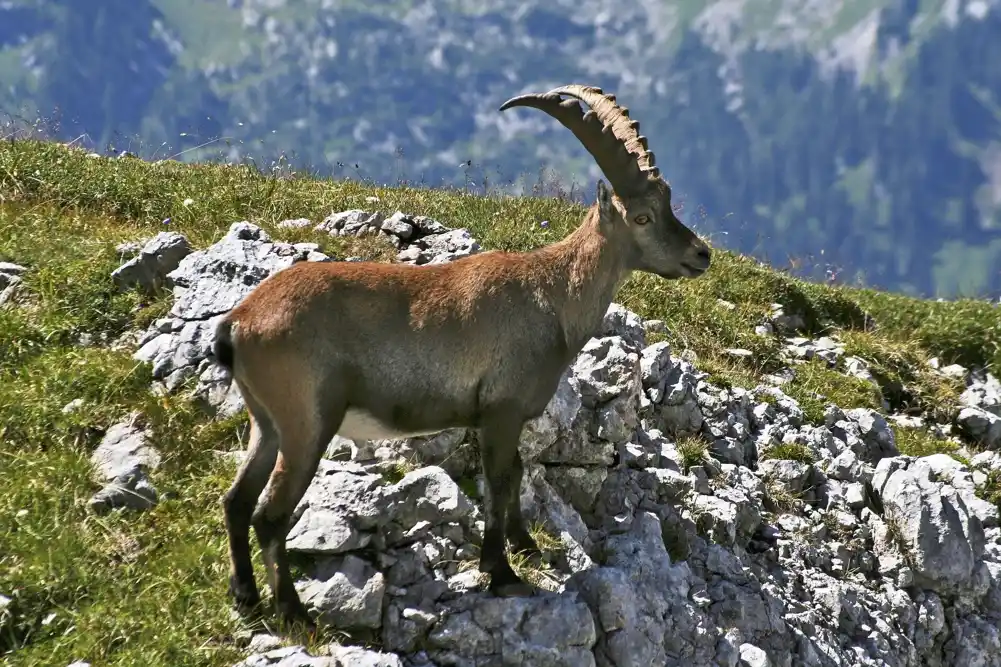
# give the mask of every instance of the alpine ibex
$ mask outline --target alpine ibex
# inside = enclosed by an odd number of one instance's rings
[[[249,526],[254,525],[280,618],[314,626],[292,583],[285,545],[291,515],[312,480],[326,446],[336,433],[348,439],[402,438],[461,426],[479,429],[482,465],[489,497],[479,568],[490,575],[490,591],[501,596],[529,595],[533,589],[517,577],[504,553],[507,538],[516,550],[539,551],[523,522],[518,490],[524,473],[518,442],[525,422],[543,413],[565,369],[595,332],[620,285],[634,269],[672,279],[701,276],[710,266],[710,248],[673,214],[670,185],[662,178],[636,120],[599,88],[570,84],[547,93],[517,96],[499,107],[534,106],[566,125],[594,158],[613,190],[598,179],[596,200],[577,229],[561,241],[530,252],[485,252],[438,265],[419,266],[358,262],[298,263],[267,278],[219,322],[213,349],[217,361],[230,370],[250,413],[251,433],[246,458],[223,501],[231,558],[230,593],[242,611],[260,603],[249,550]],[[584,114],[578,99],[591,108]]]

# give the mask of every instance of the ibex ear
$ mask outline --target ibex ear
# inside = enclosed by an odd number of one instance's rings
[[[607,219],[612,213],[613,206],[612,201],[612,193],[602,179],[598,179],[596,191],[599,211],[603,218]]]

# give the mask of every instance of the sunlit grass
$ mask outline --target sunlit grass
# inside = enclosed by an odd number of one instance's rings
[[[309,231],[277,228],[280,220],[305,217],[316,223],[332,212],[353,208],[428,215],[451,227],[467,227],[487,249],[524,250],[559,240],[582,219],[584,208],[567,200],[539,198],[478,197],[458,191],[381,187],[295,175],[276,177],[247,166],[194,165],[96,157],[52,143],[19,140],[0,143],[0,259],[26,265],[23,305],[0,311],[0,553],[0,593],[14,598],[18,618],[12,632],[0,636],[0,656],[11,665],[65,665],[83,659],[95,665],[230,665],[243,657],[234,637],[242,628],[225,597],[226,547],[219,499],[231,480],[233,462],[212,452],[236,447],[243,417],[214,423],[181,397],[156,397],[148,391],[150,369],[122,351],[80,346],[81,334],[106,342],[151,322],[170,306],[169,292],[148,296],[114,290],[109,273],[120,263],[114,246],[125,240],[143,240],[164,229],[182,231],[197,249],[218,240],[233,222],[249,219],[282,240],[315,240],[330,254],[388,260],[395,251],[377,240],[332,238]],[[993,305],[980,301],[930,302],[886,293],[806,283],[729,252],[716,251],[711,271],[698,280],[671,281],[636,273],[616,299],[642,316],[665,320],[674,352],[692,351],[712,383],[748,387],[785,365],[780,338],[753,332],[776,301],[805,319],[804,335],[837,332],[850,353],[868,361],[879,387],[816,362],[796,366],[796,379],[783,389],[800,401],[809,421],[822,422],[825,405],[879,408],[884,398],[894,410],[918,410],[948,420],[962,386],[927,367],[928,357],[971,365],[993,365],[999,354],[1001,315]],[[144,413],[164,461],[154,480],[164,499],[150,512],[96,517],[85,504],[97,487],[90,479],[89,457],[103,430],[134,410]],[[948,443],[897,428],[898,445],[905,454],[950,451]],[[704,440],[689,437],[677,443],[686,469],[709,456]],[[783,446],[768,455],[805,461],[804,452]],[[752,351],[748,359],[725,353],[734,346]],[[403,464],[386,472],[391,481],[410,469]],[[772,495],[775,505],[793,507],[795,499]],[[81,408],[64,413],[64,405],[82,398]]]

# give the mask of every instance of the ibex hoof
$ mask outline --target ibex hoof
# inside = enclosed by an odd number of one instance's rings
[[[231,579],[229,587],[229,594],[233,601],[236,611],[242,616],[247,616],[259,612],[261,604],[261,598],[256,586],[244,586],[237,583]]]
[[[498,597],[530,597],[536,592],[536,588],[518,578],[514,572],[509,570],[502,570],[501,572],[491,575],[491,581],[489,587],[489,591]]]
[[[305,632],[311,634],[315,633],[317,629],[317,625],[306,610],[305,606],[299,602],[295,604],[279,605],[278,615],[283,625],[287,628]]]
[[[517,582],[513,583],[508,583],[490,587],[490,591],[498,597],[530,597],[534,595],[536,591],[535,587],[525,582]]]

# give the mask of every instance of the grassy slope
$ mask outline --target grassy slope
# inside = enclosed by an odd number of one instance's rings
[[[219,238],[233,221],[248,219],[271,230],[277,238],[301,240],[309,233],[273,229],[276,222],[293,216],[320,219],[333,210],[374,207],[430,215],[451,226],[466,226],[489,248],[526,249],[561,238],[581,217],[581,207],[553,199],[478,198],[455,192],[384,188],[298,177],[275,180],[245,167],[195,166],[97,158],[50,143],[21,141],[0,143],[0,259],[26,264],[30,306],[0,314],[0,593],[15,596],[24,624],[0,637],[0,655],[11,665],[60,665],[82,658],[96,665],[228,665],[241,657],[231,638],[242,627],[231,618],[225,591],[226,550],[218,499],[230,481],[233,466],[210,450],[235,448],[241,419],[211,423],[181,397],[154,398],[147,390],[150,371],[122,352],[76,344],[81,333],[110,339],[151,320],[169,307],[169,294],[147,301],[134,294],[115,295],[108,274],[119,264],[113,247],[120,241],[147,238],[165,227],[183,232],[199,248]],[[838,329],[850,352],[868,358],[893,389],[885,395],[897,408],[944,410],[960,390],[924,370],[929,355],[966,364],[996,364],[1001,336],[1001,311],[977,301],[936,303],[869,291],[821,286],[797,281],[746,258],[719,251],[712,270],[701,280],[673,282],[636,274],[617,299],[642,315],[666,320],[675,349],[691,349],[716,383],[753,387],[759,374],[779,369],[778,342],[754,335],[753,329],[774,301],[803,314],[813,335]],[[145,412],[166,463],[154,479],[161,491],[177,494],[141,516],[90,516],[85,501],[96,489],[89,479],[89,457],[102,429],[136,409]],[[816,365],[804,368],[788,391],[802,401],[810,419],[821,419],[824,403],[810,394],[818,390],[843,407],[878,404],[878,395],[866,385]],[[384,258],[388,253],[370,240],[342,248],[343,239],[319,239],[329,252]],[[915,454],[934,451],[937,444],[911,433],[900,442]],[[724,354],[727,347],[744,347],[755,353],[750,362]],[[64,415],[61,408],[76,397],[86,400],[81,410]],[[731,309],[719,304],[718,298],[737,304]]]

